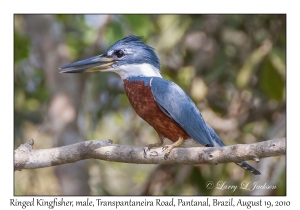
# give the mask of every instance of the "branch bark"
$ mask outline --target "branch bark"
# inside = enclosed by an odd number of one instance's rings
[[[28,142],[19,146],[14,152],[14,170],[30,169],[46,167],[71,163],[86,159],[97,159],[116,162],[143,164],[212,164],[232,162],[237,162],[245,160],[258,160],[262,158],[274,156],[285,155],[286,153],[286,138],[280,138],[251,144],[241,144],[223,147],[214,147],[210,148],[204,147],[176,148],[173,149],[168,159],[164,160],[164,154],[161,147],[151,149],[151,151],[144,152],[144,147],[137,147],[113,144],[112,140],[100,140],[86,141],[70,145],[48,149],[42,149],[34,150],[33,147],[34,142],[32,139]]]

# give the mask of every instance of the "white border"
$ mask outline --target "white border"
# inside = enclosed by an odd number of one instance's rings
[[[30,0],[22,1],[10,0],[1,3],[0,12],[1,16],[0,20],[1,26],[1,73],[0,94],[2,103],[0,109],[1,115],[1,125],[0,125],[2,137],[1,146],[1,188],[0,203],[1,209],[9,209],[9,199],[13,198],[13,166],[12,162],[13,144],[13,14],[18,13],[126,13],[195,13],[199,14],[208,13],[271,13],[287,13],[287,106],[287,143],[288,147],[287,180],[287,197],[262,197],[263,200],[287,200],[291,201],[293,207],[300,207],[299,191],[300,187],[298,177],[300,172],[299,168],[299,144],[300,140],[298,136],[299,128],[300,88],[299,83],[300,73],[299,19],[299,4],[295,1],[287,1],[283,2],[266,0],[239,1],[241,0],[227,1],[222,0],[198,1],[194,0],[185,2],[179,1],[146,1],[143,3],[139,0],[132,1],[128,0],[98,1],[44,1]],[[243,200],[255,200],[260,197],[242,197]],[[231,197],[218,197],[218,199],[226,200]],[[16,197],[21,200],[28,199],[25,197]],[[110,200],[117,198],[109,197],[104,198]],[[137,199],[145,199],[142,197],[134,197]],[[27,209],[42,209],[36,207]],[[146,197],[149,199],[156,199],[153,197]],[[7,161],[9,156],[12,161]],[[68,200],[73,197],[67,197]],[[99,209],[99,207],[92,209]]]

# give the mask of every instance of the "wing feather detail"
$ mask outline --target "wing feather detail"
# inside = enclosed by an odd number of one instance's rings
[[[179,86],[174,83],[159,77],[153,77],[150,82],[150,85],[153,96],[158,105],[163,112],[170,117],[187,132],[189,136],[203,145],[208,146],[214,146],[213,140],[211,134],[210,136],[211,131],[203,119],[199,111],[194,103],[190,98]]]

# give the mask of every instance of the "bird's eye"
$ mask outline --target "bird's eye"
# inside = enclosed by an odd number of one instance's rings
[[[122,50],[117,50],[116,52],[115,50],[115,55],[119,58],[123,57],[124,55],[124,51]]]

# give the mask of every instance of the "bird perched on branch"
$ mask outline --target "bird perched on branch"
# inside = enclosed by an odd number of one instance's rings
[[[165,151],[165,159],[167,158],[174,147],[183,146],[201,146],[212,147],[225,146],[214,130],[205,122],[196,106],[187,94],[176,84],[167,80],[163,79],[160,73],[160,62],[153,48],[147,45],[141,41],[141,37],[132,35],[124,38],[118,41],[114,44],[104,53],[100,55],[63,66],[61,73],[104,72],[115,72],[120,76],[123,82],[126,93],[132,106],[138,115],[153,127],[156,131],[159,137],[159,141],[148,146],[149,151],[153,147],[157,147],[162,146],[165,138],[170,140],[174,143],[163,147]],[[236,164],[255,175],[259,175],[261,173],[244,161]]]

